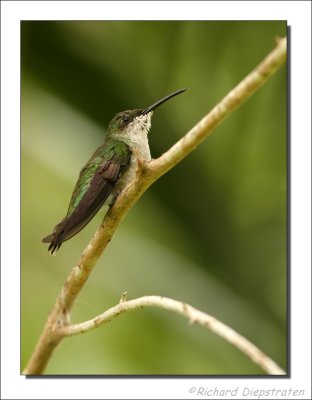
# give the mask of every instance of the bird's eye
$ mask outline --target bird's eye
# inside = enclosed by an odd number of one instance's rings
[[[127,116],[125,116],[122,118],[122,122],[124,123],[128,123],[130,120],[131,119]]]

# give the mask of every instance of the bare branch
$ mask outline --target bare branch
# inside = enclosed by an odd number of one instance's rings
[[[134,204],[153,182],[183,159],[201,142],[232,112],[254,93],[286,60],[287,46],[286,37],[278,41],[275,49],[240,83],[207,115],[179,141],[170,149],[159,158],[150,162],[138,162],[136,174],[132,182],[121,192],[113,206],[105,217],[103,222],[83,253],[78,263],[71,271],[51,312],[35,349],[23,374],[42,374],[55,348],[61,339],[59,330],[69,325],[70,312],[74,302],[88,278],[93,268],[108,244],[121,221]]]
[[[155,180],[172,168],[192,151],[229,115],[237,108],[241,105],[265,83],[272,74],[285,62],[287,54],[287,42],[286,38],[276,40],[277,47],[248,75],[232,90],[198,123],[181,139],[165,153],[157,159],[149,163],[148,169],[152,171],[151,178]]]
[[[127,312],[141,309],[144,307],[156,307],[170,311],[181,315],[188,319],[190,324],[197,323],[202,326],[213,332],[243,352],[256,364],[269,374],[274,375],[286,375],[285,371],[281,369],[278,365],[258,348],[244,337],[231,328],[219,321],[215,318],[203,312],[196,309],[188,304],[168,298],[159,296],[146,296],[136,299],[128,301],[125,300],[125,294],[123,294],[119,304],[113,307],[90,320],[77,324],[65,327],[60,330],[60,334],[64,336],[70,336],[82,333],[87,332],[106,323],[110,322],[115,318]]]

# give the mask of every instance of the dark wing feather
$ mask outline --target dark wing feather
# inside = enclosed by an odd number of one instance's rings
[[[82,229],[94,216],[99,210],[111,193],[120,175],[122,168],[121,164],[115,164],[111,162],[106,162],[105,165],[100,166],[96,172],[91,182],[88,190],[75,210],[68,218],[64,227],[64,236],[63,241],[68,240]]]
[[[99,210],[112,192],[119,178],[123,175],[129,164],[131,154],[129,149],[127,152],[120,155],[114,153],[110,160],[102,160],[95,172],[91,180],[87,190],[76,208],[59,223],[54,229],[53,233],[44,238],[42,242],[50,243],[49,250],[51,254],[58,250],[62,243],[75,235],[85,226],[86,226]],[[83,169],[80,175],[83,173]]]

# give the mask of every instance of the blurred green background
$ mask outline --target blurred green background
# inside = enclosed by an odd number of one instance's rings
[[[102,220],[101,211],[81,233],[63,245],[56,257],[50,256],[41,241],[65,215],[72,190],[80,170],[95,149],[103,142],[106,127],[114,114],[125,109],[145,107],[176,89],[187,87],[191,89],[159,108],[154,114],[149,138],[153,157],[159,156],[179,139],[249,72],[255,67],[274,46],[274,37],[286,35],[286,23],[282,21],[244,22],[201,22],[173,21],[145,22],[115,21],[39,22],[25,21],[21,23],[22,122],[21,126],[22,188],[21,369],[25,366],[39,336],[51,308],[67,276]],[[285,369],[287,355],[286,280],[286,69],[284,66],[245,104],[228,118],[216,131],[179,165],[155,183],[128,214],[75,304],[72,320],[77,323],[90,318],[118,303],[121,293],[127,290],[129,299],[150,294],[166,296],[189,303],[199,309],[211,314],[243,334]],[[185,319],[158,309],[146,309],[125,315],[92,332],[64,340],[54,354],[46,370],[46,374],[263,374],[261,370],[235,348],[199,326],[190,326]]]

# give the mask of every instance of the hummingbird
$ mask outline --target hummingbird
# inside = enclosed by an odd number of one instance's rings
[[[141,159],[147,161],[152,160],[147,136],[151,127],[151,118],[154,110],[169,99],[187,90],[188,89],[180,89],[162,98],[146,108],[129,110],[117,113],[109,123],[104,142],[93,154],[89,160],[81,170],[72,194],[67,213],[61,222],[56,225],[52,233],[44,238],[41,242],[50,244],[48,250],[52,254],[56,253],[64,241],[68,240],[79,232],[87,225],[100,209],[104,205],[111,207],[119,194],[133,178],[136,167],[136,160]]]

